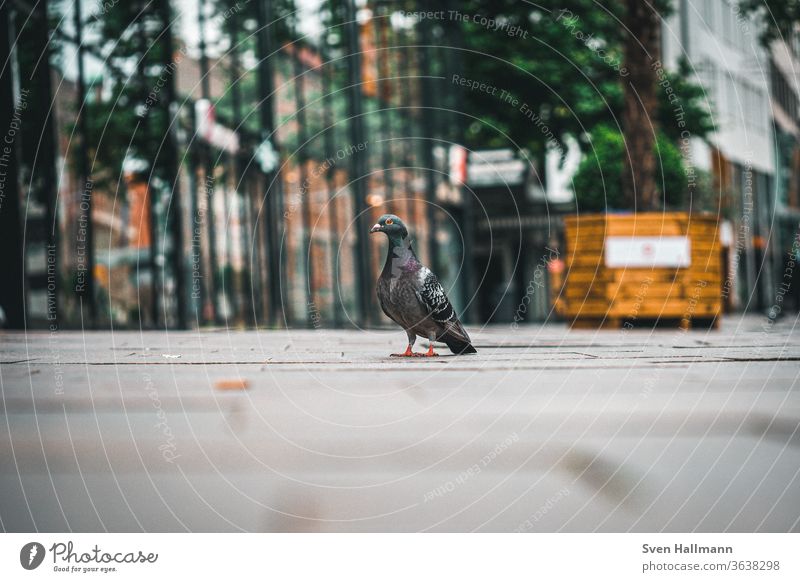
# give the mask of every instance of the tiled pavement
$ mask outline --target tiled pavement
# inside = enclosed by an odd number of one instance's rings
[[[800,330],[790,317],[768,326],[763,318],[726,318],[720,331],[570,331],[559,325],[471,329],[479,355],[402,360],[385,357],[405,347],[401,331],[266,331],[5,333],[0,334],[0,380],[3,416],[0,428],[0,524],[6,531],[239,531],[692,531],[800,531]]]

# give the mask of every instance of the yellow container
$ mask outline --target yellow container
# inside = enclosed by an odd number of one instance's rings
[[[632,327],[640,320],[659,320],[687,328],[694,322],[718,327],[722,306],[722,259],[717,216],[679,212],[622,214],[588,214],[565,218],[566,257],[566,280],[562,295],[564,315],[576,327]]]

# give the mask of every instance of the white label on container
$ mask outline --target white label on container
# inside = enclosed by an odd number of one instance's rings
[[[689,238],[684,236],[648,237],[637,237],[611,236],[606,238],[605,245],[605,266],[611,268],[644,268],[667,267],[688,267],[691,263],[691,243]]]

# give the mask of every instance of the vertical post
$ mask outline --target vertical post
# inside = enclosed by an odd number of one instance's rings
[[[272,143],[275,126],[274,119],[274,83],[272,65],[274,54],[273,9],[271,0],[257,0],[257,9],[259,26],[257,43],[258,53],[258,81],[260,102],[259,107],[259,115],[261,127],[260,137],[262,143]],[[268,285],[269,289],[269,323],[276,326],[283,318],[283,306],[281,286],[282,263],[278,233],[278,202],[277,198],[280,194],[280,186],[275,168],[265,172],[266,191],[264,196],[265,218],[264,222],[265,238],[267,242]]]
[[[177,130],[178,120],[174,74],[169,74],[164,87],[166,119],[167,123],[164,152],[166,169],[168,177],[167,183],[172,183],[171,198],[166,217],[169,230],[172,235],[172,263],[175,280],[175,289],[177,304],[177,325],[179,329],[187,329],[185,282],[184,248],[183,241],[183,220],[180,187],[180,168],[177,147]],[[164,26],[162,37],[165,67],[172,67],[173,49],[172,30],[170,5],[168,0],[161,0],[159,7]],[[165,328],[167,323],[167,315],[165,311]]]
[[[335,167],[328,167],[325,175],[327,196],[329,200],[328,210],[329,224],[330,268],[331,272],[332,298],[332,311],[334,327],[340,327],[342,310],[338,277],[338,257],[337,248],[340,238],[338,227],[338,201],[334,197],[336,193],[335,182]],[[328,60],[330,56],[327,51],[327,34],[323,34],[320,44],[320,55],[322,62],[321,73],[321,82],[324,134],[324,151],[326,156],[330,157],[334,155],[335,142],[334,137],[333,93],[334,87],[334,73],[335,69]]]
[[[388,201],[393,199],[393,186],[392,153],[393,144],[391,139],[392,135],[391,121],[392,107],[391,109],[390,61],[392,54],[389,49],[387,32],[388,24],[388,16],[384,5],[380,2],[375,2],[376,15],[373,19],[375,31],[375,38],[377,51],[378,73],[378,100],[380,108],[380,125],[383,143],[381,150],[382,176],[385,192],[385,199]],[[399,209],[395,207],[394,211],[399,213]]]
[[[23,240],[20,207],[20,195],[18,188],[19,146],[17,141],[9,147],[0,149],[0,169],[5,175],[2,183],[0,211],[0,271],[5,281],[0,287],[0,305],[5,313],[6,320],[5,326],[14,329],[21,329],[25,327],[24,260],[22,245]],[[15,117],[19,112],[14,93],[14,55],[11,39],[17,38],[13,24],[11,2],[5,2],[0,5],[0,128],[7,131]]]
[[[358,145],[364,142],[362,90],[361,83],[361,56],[358,25],[355,12],[354,0],[345,0],[345,24],[348,48],[347,66],[348,76],[348,104],[350,141],[353,152],[350,158],[350,182],[353,194],[355,211],[357,283],[360,323],[365,326],[373,320],[372,299],[374,294],[372,288],[374,283],[371,273],[371,266],[368,243],[368,229],[365,180],[367,175],[364,154],[359,150]]]
[[[58,151],[52,106],[50,55],[50,28],[48,20],[48,2],[44,0],[32,6],[11,6],[7,17],[10,26],[1,33],[16,32],[15,42],[8,47],[9,59],[1,64],[0,74],[6,73],[11,84],[9,108],[2,113],[9,116],[9,125],[2,128],[0,156],[2,166],[9,165],[10,174],[20,179],[23,167],[30,176],[26,198],[43,206],[44,217],[21,215],[22,200],[6,201],[0,195],[0,213],[5,202],[19,207],[19,221],[10,221],[9,227],[14,234],[27,231],[27,244],[45,246],[45,261],[31,261],[32,272],[28,272],[26,245],[21,248],[21,275],[17,281],[20,286],[22,306],[26,304],[29,292],[46,292],[46,316],[51,330],[58,329],[58,246],[59,232],[57,202],[57,176],[56,163]],[[28,325],[24,310],[9,315],[10,319],[18,319],[20,328]],[[19,196],[23,195],[17,183],[9,188]],[[16,245],[1,248],[3,253],[13,253]],[[76,293],[83,291],[78,283],[73,288]],[[10,176],[1,181],[4,189]],[[14,20],[21,26],[15,31]],[[20,237],[19,242],[25,241],[25,237]],[[14,261],[13,254],[8,259]]]
[[[475,234],[475,223],[473,193],[467,188],[460,184],[459,189],[462,200],[462,229],[463,235],[461,289],[464,308],[462,320],[467,323],[472,323],[476,321],[475,312],[475,303],[472,299],[475,289],[474,266],[473,262]],[[450,69],[447,76],[451,79],[454,73],[460,73],[462,63],[463,33],[461,21],[457,20],[445,22],[445,29],[448,39],[448,57],[447,62]],[[464,124],[459,122],[459,112],[463,111],[461,104],[460,91],[450,91],[451,101],[449,108],[452,112],[449,130],[449,140],[456,144],[463,144],[465,137],[463,131]],[[453,9],[453,0],[444,0],[444,7],[449,11]]]
[[[210,94],[210,79],[208,74],[209,70],[208,58],[206,49],[205,28],[206,18],[205,14],[206,6],[206,0],[198,0],[198,44],[199,56],[201,92],[203,98],[208,99]]]
[[[219,304],[219,269],[214,200],[216,185],[213,174],[214,168],[210,146],[200,141],[199,146],[201,154],[203,171],[203,190],[206,196],[206,217],[208,237],[210,274],[208,274],[209,300],[208,310],[212,312],[211,319],[216,323],[220,323],[221,312]],[[198,19],[199,39],[198,44],[201,81],[201,95],[203,99],[210,100],[210,79],[205,37],[205,16],[206,0],[199,0],[198,9]]]
[[[434,113],[435,104],[434,100],[435,90],[431,77],[431,52],[432,40],[429,19],[423,18],[420,22],[421,42],[423,54],[420,62],[422,87],[422,120],[424,136],[422,144],[423,150],[423,169],[425,176],[427,207],[426,214],[429,228],[428,243],[429,260],[432,270],[437,273],[439,264],[437,236],[436,187],[435,163],[433,152],[434,143],[437,137],[436,130],[436,117]]]
[[[146,187],[146,202],[148,206],[148,226],[150,233],[149,256],[149,268],[151,276],[150,289],[151,289],[150,316],[153,327],[158,327],[160,309],[158,303],[159,297],[157,249],[157,210],[154,193],[149,183]],[[150,88],[147,85],[147,72],[148,40],[145,31],[147,22],[141,18],[138,23],[137,46],[138,51],[137,74],[139,79],[141,92],[139,96],[141,103],[146,103]],[[142,140],[146,143],[150,141],[149,117],[146,113],[140,118],[138,132]],[[151,174],[155,170],[151,168]]]
[[[239,306],[239,316],[245,325],[252,321],[247,299],[247,294],[251,277],[249,277],[248,246],[249,225],[247,221],[249,214],[244,210],[248,207],[249,193],[244,185],[244,169],[241,160],[241,153],[231,153],[234,178],[234,197],[236,204],[240,236],[242,264],[238,279],[237,302]],[[249,145],[245,139],[247,135],[242,126],[242,103],[241,86],[239,82],[240,73],[239,44],[239,32],[238,9],[233,8],[228,19],[228,27],[231,38],[230,56],[232,113],[233,117],[231,125],[240,137],[241,149],[246,151]]]
[[[404,46],[398,48],[403,54],[399,64],[400,68],[400,98],[403,105],[401,110],[404,122],[403,141],[403,170],[406,201],[406,218],[410,221],[414,219],[412,215],[416,203],[414,196],[415,192],[414,177],[416,170],[414,166],[416,144],[414,126],[416,119],[416,113],[412,106],[412,91],[413,59],[416,49],[411,46],[411,39],[407,30],[403,35]]]
[[[93,186],[89,161],[89,134],[88,130],[84,62],[84,48],[82,34],[82,0],[74,0],[74,24],[77,43],[77,97],[79,105],[77,125],[80,136],[80,146],[78,150],[81,191],[79,191],[80,201],[78,206],[81,213],[85,213],[85,233],[86,278],[84,284],[84,295],[88,301],[90,326],[95,326],[97,321],[96,299],[94,275],[95,268],[94,229],[92,213],[93,203]]]
[[[200,187],[197,177],[197,170],[201,162],[198,156],[198,146],[196,139],[191,139],[192,143],[189,153],[189,196],[191,217],[190,221],[191,227],[190,263],[192,270],[192,284],[191,303],[197,324],[201,325],[205,322],[204,311],[205,301],[208,295],[206,291],[207,277],[201,276],[203,262],[202,253],[202,225],[199,221],[200,212],[198,199]],[[194,115],[190,115],[190,135],[196,136],[196,126]],[[198,278],[195,284],[194,277]]]
[[[305,291],[307,309],[311,309],[315,299],[315,289],[311,239],[312,217],[312,212],[310,196],[310,183],[308,185],[306,143],[307,139],[306,124],[307,126],[305,91],[305,68],[300,58],[300,45],[297,41],[294,45],[293,64],[297,130],[297,142],[296,157],[299,168],[299,193],[301,197],[303,232],[303,244],[302,251],[305,257],[306,271]],[[312,325],[309,311],[306,321],[307,326]]]

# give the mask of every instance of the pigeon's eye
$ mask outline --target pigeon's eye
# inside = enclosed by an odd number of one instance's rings
[[[385,225],[389,225],[393,224],[393,220],[389,218],[385,220]]]

